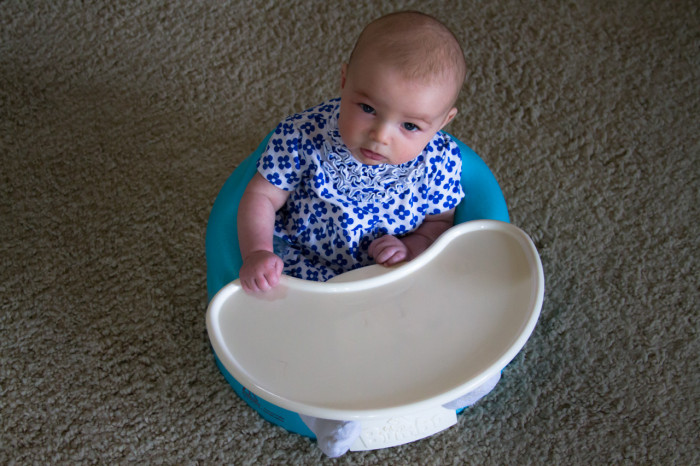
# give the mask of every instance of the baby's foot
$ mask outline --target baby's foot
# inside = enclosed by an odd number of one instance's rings
[[[481,385],[472,391],[464,395],[457,399],[443,405],[444,408],[452,410],[460,410],[475,403],[489,393],[497,384],[500,379],[501,373],[499,372],[488,379]]]
[[[361,426],[359,422],[355,421],[339,421],[322,419],[308,416],[300,415],[303,421],[316,436],[319,448],[330,458],[335,458],[344,455],[361,434]]]

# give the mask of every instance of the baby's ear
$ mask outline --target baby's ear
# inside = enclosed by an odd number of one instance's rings
[[[454,106],[447,114],[443,123],[440,128],[441,129],[445,127],[457,114],[458,113],[458,109]]]
[[[344,87],[346,82],[347,71],[348,65],[347,63],[343,63],[341,69],[341,90],[345,88]]]

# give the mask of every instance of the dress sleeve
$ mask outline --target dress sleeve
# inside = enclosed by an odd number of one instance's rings
[[[428,146],[429,155],[427,157],[429,163],[428,174],[427,200],[429,205],[425,215],[436,215],[450,210],[456,207],[465,195],[461,182],[462,161],[460,149],[451,138],[443,133],[439,133]]]
[[[302,132],[295,124],[292,117],[280,123],[275,130],[260,158],[257,165],[258,172],[268,181],[274,185],[286,191],[294,190],[299,185],[304,173],[308,168],[305,150],[301,150],[307,143]]]

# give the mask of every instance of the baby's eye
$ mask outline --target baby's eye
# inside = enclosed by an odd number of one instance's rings
[[[418,126],[414,124],[409,122],[404,122],[403,125],[404,129],[411,132],[419,130],[419,128]]]
[[[374,108],[366,104],[362,103],[361,102],[360,106],[363,112],[371,114],[375,112]]]

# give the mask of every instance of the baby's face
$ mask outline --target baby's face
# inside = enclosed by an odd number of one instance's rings
[[[398,165],[412,160],[420,155],[432,137],[454,117],[457,111],[452,105],[454,88],[446,83],[425,83],[408,80],[390,66],[377,61],[361,59],[350,67],[344,64],[342,72],[342,85],[339,130],[343,141],[357,160],[366,165],[391,164]]]

